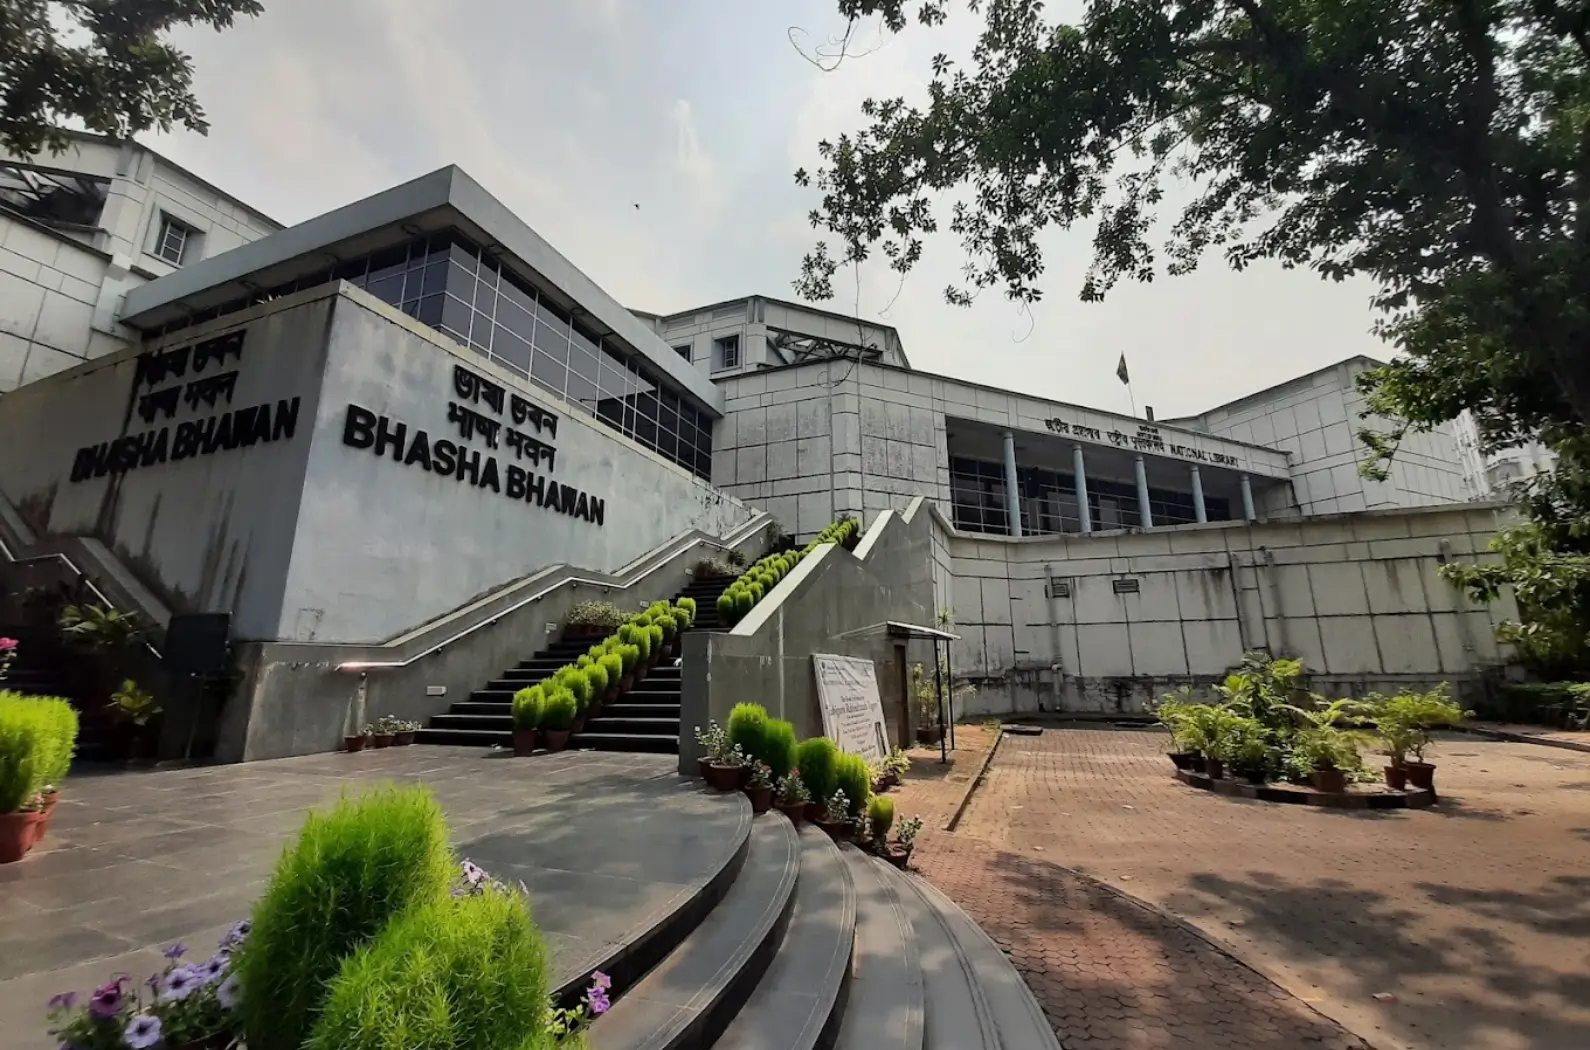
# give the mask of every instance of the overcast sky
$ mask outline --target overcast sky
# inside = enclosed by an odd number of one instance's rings
[[[838,70],[824,73],[800,55],[790,35],[809,53],[845,29],[833,0],[265,0],[266,14],[224,33],[181,36],[196,60],[198,94],[213,124],[210,136],[148,137],[149,145],[281,222],[294,223],[448,164],[458,164],[627,307],[664,313],[755,293],[785,298],[814,235],[804,219],[817,194],[793,185],[795,168],[816,165],[816,142],[861,125],[860,102],[869,95],[921,97],[934,52],[963,53],[979,26],[963,9],[944,27],[889,37],[863,26]],[[1138,406],[1153,405],[1160,417],[1196,412],[1355,354],[1386,355],[1369,330],[1368,287],[1263,266],[1235,275],[1214,259],[1193,276],[1118,288],[1104,304],[1083,304],[1075,295],[1089,259],[1091,231],[1080,229],[1046,238],[1046,300],[1029,315],[990,289],[969,310],[944,304],[941,289],[956,278],[963,258],[953,237],[938,237],[904,285],[880,262],[838,280],[839,298],[827,307],[894,324],[915,367],[1106,409],[1126,410],[1128,396],[1113,374],[1119,354],[1127,354]]]

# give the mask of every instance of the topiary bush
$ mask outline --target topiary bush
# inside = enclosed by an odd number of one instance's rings
[[[566,667],[559,670],[554,678],[560,686],[572,695],[576,704],[577,712],[582,713],[588,708],[592,698],[591,683],[583,672],[571,667]]]
[[[233,963],[241,985],[240,1018],[250,1050],[299,1050],[309,1036],[325,1004],[327,985],[348,957],[378,934],[390,920],[410,909],[448,901],[454,865],[442,812],[427,788],[417,787],[377,789],[356,801],[342,800],[327,814],[310,813],[295,843],[284,852],[264,893],[252,912],[252,931]]]
[[[658,623],[652,623],[647,629],[648,638],[651,646],[652,653],[660,653],[665,644],[665,631]]]
[[[621,660],[623,673],[628,674],[632,673],[640,661],[640,648],[633,644],[624,644],[619,646],[618,650]]]
[[[606,674],[607,688],[611,689],[619,685],[624,673],[623,659],[619,654],[610,652],[602,656],[598,662]]]
[[[688,627],[694,623],[697,612],[697,604],[694,598],[686,596],[679,599],[676,604],[676,608],[684,610],[687,615],[685,627]]]
[[[737,598],[736,593],[732,588],[723,592],[716,600],[716,608],[720,622],[731,627],[737,620]]]
[[[572,693],[560,686],[554,686],[545,696],[541,711],[541,729],[553,731],[570,730],[579,713],[578,703]]]
[[[29,803],[44,785],[44,775],[47,762],[48,747],[37,721],[26,712],[12,705],[0,708],[0,814],[12,813]]]
[[[730,743],[739,746],[751,759],[764,761],[765,733],[768,720],[765,708],[761,705],[750,703],[737,703],[730,714],[726,725]]]
[[[46,787],[59,787],[66,777],[73,757],[78,730],[78,714],[69,701],[60,698],[32,696],[6,690],[0,692],[0,714],[8,713],[20,724],[24,723],[30,726],[37,750],[29,765],[39,782],[32,793],[36,793]]]
[[[521,731],[533,730],[539,728],[544,700],[544,691],[540,685],[518,690],[514,695],[512,705],[513,729]]]
[[[653,640],[649,630],[638,627],[634,631],[631,644],[638,650],[639,663],[646,664],[650,662],[653,649]]]
[[[886,842],[895,818],[895,807],[892,799],[884,795],[874,795],[867,804],[866,811],[873,839],[880,844]]]
[[[802,780],[814,800],[826,800],[833,792],[836,785],[835,768],[839,753],[837,746],[828,737],[816,737],[800,742],[797,751],[797,764]]]
[[[593,701],[605,694],[609,683],[609,676],[606,668],[597,663],[593,663],[584,669],[584,675]]]
[[[426,903],[394,919],[380,935],[346,960],[327,990],[325,1007],[305,1050],[539,1050],[556,1045],[547,1031],[549,956],[521,895],[486,886],[480,893]]]
[[[843,791],[849,801],[851,819],[858,819],[864,811],[871,792],[871,772],[865,759],[858,755],[838,752],[832,769],[836,788]]]
[[[775,779],[781,779],[795,766],[797,744],[795,731],[792,723],[779,719],[767,719],[763,732],[764,752],[756,757],[769,765]]]

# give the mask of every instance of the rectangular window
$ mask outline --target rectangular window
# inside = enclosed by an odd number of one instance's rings
[[[175,266],[182,266],[193,232],[192,228],[168,215],[162,214],[159,234],[154,253],[157,257]]]
[[[714,342],[714,349],[715,369],[732,369],[740,366],[740,347],[739,334],[716,338]]]
[[[691,345],[686,344],[673,347],[674,351],[686,361],[688,362],[692,360],[692,349]]]

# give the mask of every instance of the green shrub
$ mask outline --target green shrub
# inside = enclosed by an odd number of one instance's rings
[[[638,630],[632,623],[627,623],[618,628],[617,632],[617,636],[621,643],[631,645],[636,644],[636,637]]]
[[[31,801],[43,785],[48,749],[37,721],[21,710],[0,710],[0,814],[14,812]]]
[[[649,663],[653,649],[653,641],[649,629],[636,628],[631,643],[638,651],[639,663]]]
[[[326,1007],[305,1050],[537,1050],[555,1045],[545,1029],[548,1009],[548,954],[522,897],[487,887],[482,893],[427,903],[393,920],[377,938],[348,959],[327,990]]]
[[[541,711],[541,729],[559,731],[570,729],[579,713],[579,706],[573,694],[560,686],[556,686],[547,692]]]
[[[539,727],[544,700],[544,691],[540,685],[518,690],[513,697],[512,710],[513,726],[514,730],[532,730]]]
[[[601,697],[607,690],[609,683],[609,678],[606,668],[598,664],[594,663],[584,669],[585,678],[593,700]]]
[[[760,597],[759,593],[753,591],[754,585],[747,585],[736,594],[735,609],[737,619],[742,618],[748,613]]]
[[[732,626],[737,620],[737,593],[732,588],[722,593],[716,601],[717,610],[720,621],[727,626]]]
[[[885,842],[895,819],[895,807],[892,799],[884,795],[874,795],[867,804],[867,814],[874,841]]]
[[[252,930],[233,965],[242,987],[241,1019],[250,1050],[300,1050],[325,1004],[326,987],[345,959],[379,933],[391,919],[413,907],[447,901],[454,868],[441,809],[425,787],[379,789],[354,802],[344,799],[328,814],[311,813],[295,843],[284,852],[265,891],[252,912]]]
[[[605,671],[609,688],[617,685],[624,674],[624,669],[622,657],[615,653],[609,653],[600,658],[599,664]]]
[[[662,649],[665,643],[665,634],[664,630],[660,625],[653,623],[647,630],[652,653],[658,653]]]
[[[767,722],[767,712],[762,705],[750,703],[737,703],[730,714],[727,723],[727,728],[730,744],[740,746],[746,755],[755,760],[764,760],[763,755],[765,748],[765,733]]]
[[[672,610],[666,610],[654,619],[653,624],[660,632],[664,641],[671,641],[677,634],[679,627],[678,623],[673,614]]]
[[[788,721],[777,719],[768,719],[764,728],[764,752],[756,757],[768,764],[775,779],[782,779],[796,763],[796,735],[793,725]]]
[[[617,606],[605,601],[588,601],[579,603],[571,610],[568,621],[570,625],[607,628],[615,628],[623,622],[624,614]]]
[[[630,674],[638,664],[640,659],[640,652],[639,647],[633,644],[622,644],[618,649],[621,660],[623,674]]]
[[[816,737],[800,742],[797,749],[797,766],[804,782],[813,800],[825,800],[832,794],[836,786],[835,767],[839,753],[836,745],[828,737]]]
[[[588,708],[592,698],[591,684],[583,672],[571,667],[565,667],[557,672],[555,679],[561,687],[570,693],[576,702],[577,712],[583,712]]]
[[[74,752],[78,729],[78,714],[69,701],[60,698],[29,696],[7,690],[0,692],[0,714],[11,710],[15,717],[32,725],[36,734],[39,751],[33,768],[40,778],[39,789],[47,786],[58,787],[67,776]]]
[[[844,792],[850,803],[850,814],[852,819],[858,819],[864,811],[871,792],[871,772],[865,759],[858,755],[841,753],[836,756],[833,774],[836,787]]]
[[[693,624],[697,613],[697,604],[695,599],[687,596],[679,599],[676,604],[676,607],[685,611],[687,615],[687,621],[686,626]]]

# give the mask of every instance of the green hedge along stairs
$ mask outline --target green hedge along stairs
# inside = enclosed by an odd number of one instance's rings
[[[592,646],[591,638],[556,641],[474,692],[467,701],[453,703],[447,713],[436,715],[416,737],[416,743],[512,747],[512,703],[515,692],[548,681],[558,670],[574,662]],[[570,747],[612,751],[678,753],[681,712],[681,667],[672,659],[653,666],[646,678],[603,709],[571,741]],[[725,630],[717,611],[717,599],[734,581],[733,576],[695,579],[673,599],[688,597],[696,601],[696,618],[684,633]]]

